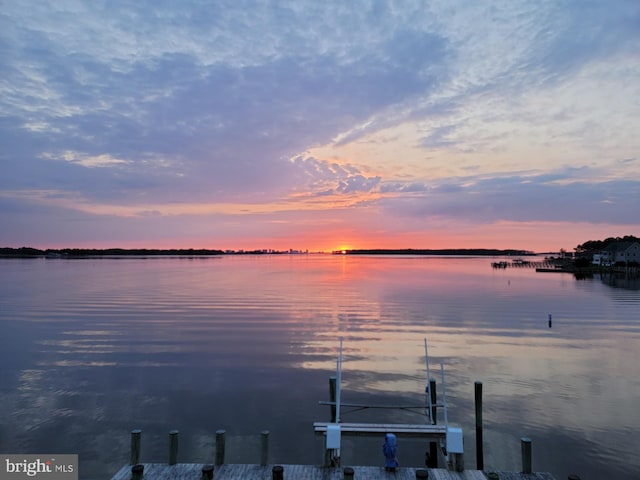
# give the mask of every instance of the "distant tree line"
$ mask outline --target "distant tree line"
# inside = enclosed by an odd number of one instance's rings
[[[51,249],[41,250],[29,247],[13,248],[0,248],[0,257],[37,257],[56,256],[77,258],[95,256],[202,256],[221,255],[225,253],[221,250],[201,249],[123,249],[119,248],[101,249],[66,248],[62,249]]]
[[[28,247],[14,248],[9,248],[5,247],[0,249],[0,257],[38,257],[46,255],[46,252],[38,249]]]

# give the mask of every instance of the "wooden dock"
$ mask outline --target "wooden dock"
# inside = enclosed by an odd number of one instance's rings
[[[467,470],[460,472],[451,471],[444,469],[424,469],[408,467],[397,468],[395,472],[386,472],[383,467],[365,466],[353,466],[353,480],[414,480],[418,477],[415,471],[424,470],[428,472],[428,479],[435,480],[488,480],[489,474],[478,470]],[[154,463],[145,463],[143,479],[164,480],[201,480],[203,464],[187,464],[181,463],[173,465]],[[263,466],[255,464],[226,464],[215,467],[213,479],[218,480],[273,480],[272,465]],[[342,467],[328,467],[305,465],[283,465],[283,480],[341,480],[345,478]],[[549,473],[535,473],[527,474],[511,472],[497,472],[499,480],[555,480]],[[128,480],[132,479],[131,466],[123,466],[110,480]]]
[[[481,381],[475,383],[477,470],[464,470],[462,428],[436,424],[438,406],[444,409],[444,416],[446,421],[446,399],[440,404],[436,403],[435,380],[430,379],[426,391],[430,401],[419,408],[429,408],[429,417],[434,422],[425,424],[339,423],[340,416],[339,383],[342,353],[338,365],[338,376],[330,378],[330,402],[324,402],[331,407],[331,422],[314,422],[314,433],[325,437],[324,453],[325,459],[324,465],[275,464],[269,457],[269,430],[263,430],[260,434],[260,464],[229,464],[225,462],[225,443],[226,431],[222,429],[215,431],[215,453],[212,463],[178,463],[178,430],[169,430],[169,454],[167,463],[140,463],[142,429],[131,430],[130,461],[113,476],[112,480],[311,480],[417,480],[426,478],[434,480],[555,480],[550,473],[523,473],[532,471],[531,438],[521,437],[522,472],[483,471],[481,405],[482,387]],[[427,467],[398,467],[392,473],[381,466],[362,466],[340,465],[340,436],[369,436],[380,437],[388,433],[403,437],[420,438],[427,440],[429,450],[425,456]],[[353,404],[342,404],[357,408],[417,408],[414,406],[376,406]],[[435,468],[446,464],[447,469]]]

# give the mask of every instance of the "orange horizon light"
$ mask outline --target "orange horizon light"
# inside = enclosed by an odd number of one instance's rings
[[[336,248],[332,249],[333,252],[339,252],[342,254],[346,254],[348,251],[353,249],[353,247],[349,244],[342,243]]]

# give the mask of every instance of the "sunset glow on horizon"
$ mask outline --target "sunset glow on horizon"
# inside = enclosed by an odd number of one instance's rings
[[[155,2],[8,1],[1,4],[0,39],[4,51],[0,100],[3,173],[0,177],[0,246],[47,248],[181,248],[302,250],[492,248],[554,252],[571,249],[588,240],[640,234],[640,169],[638,128],[640,88],[640,3],[631,1],[532,4],[523,0],[455,4],[444,0],[409,2],[268,2],[254,0],[240,4],[186,2],[162,5]]]

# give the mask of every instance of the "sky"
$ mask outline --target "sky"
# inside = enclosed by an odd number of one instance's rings
[[[70,1],[0,0],[0,246],[124,248],[300,249],[314,251],[350,248],[513,248],[544,252],[570,251],[583,242],[640,233],[640,3],[636,0],[373,1],[151,0]]]

